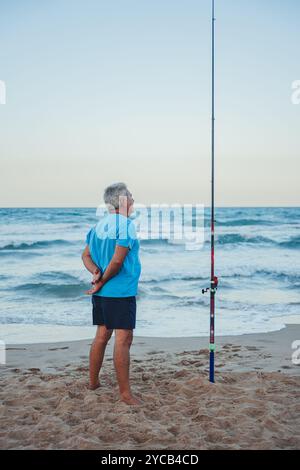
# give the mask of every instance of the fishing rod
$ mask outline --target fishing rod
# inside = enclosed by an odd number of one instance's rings
[[[214,221],[215,205],[214,197],[215,189],[214,179],[215,167],[215,92],[215,19],[215,0],[212,0],[212,12],[211,25],[212,47],[211,74],[211,93],[212,98],[211,107],[212,111],[211,118],[211,274],[210,287],[202,290],[202,294],[210,290],[210,331],[209,354],[209,378],[210,382],[214,383],[215,353],[215,296],[218,284],[218,279],[215,275],[214,268],[214,227],[215,219]]]

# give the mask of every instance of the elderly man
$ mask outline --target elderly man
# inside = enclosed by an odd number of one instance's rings
[[[114,362],[121,400],[130,405],[140,404],[138,399],[132,395],[129,380],[130,348],[136,321],[136,297],[141,267],[139,256],[139,242],[137,238],[134,224],[129,217],[133,210],[134,199],[124,183],[116,183],[106,188],[104,192],[104,201],[108,208],[108,212],[87,235],[86,246],[81,257],[85,266],[93,275],[92,287],[87,293],[92,295],[93,315],[93,324],[97,326],[97,332],[90,351],[90,381],[89,388],[93,390],[99,387],[99,374],[102,364],[107,343],[115,330]]]

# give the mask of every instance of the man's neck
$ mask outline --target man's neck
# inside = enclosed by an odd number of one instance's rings
[[[109,210],[109,213],[112,214],[118,214],[123,216],[127,218],[128,218],[128,215],[125,213],[120,212],[119,209],[111,210],[113,209]]]

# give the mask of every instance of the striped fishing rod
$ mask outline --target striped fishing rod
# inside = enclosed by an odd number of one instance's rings
[[[215,187],[214,181],[215,159],[215,1],[212,0],[212,18],[211,22],[212,34],[212,58],[211,62],[212,66],[211,71],[211,87],[212,99],[211,106],[212,110],[211,119],[211,274],[210,287],[202,290],[202,294],[210,290],[210,330],[209,353],[209,379],[213,384],[215,380],[214,376],[215,362],[215,296],[218,284],[218,279],[215,275],[214,268],[214,225],[215,203],[214,199]]]

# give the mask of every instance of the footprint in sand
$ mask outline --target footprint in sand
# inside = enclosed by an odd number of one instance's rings
[[[199,354],[199,351],[184,351],[180,353],[175,353],[176,356],[191,355],[195,355]]]
[[[208,355],[209,351],[208,349],[200,349],[198,353],[200,355]]]
[[[184,359],[179,362],[180,365],[186,366],[191,365],[201,366],[204,364],[198,361],[200,360],[186,359]]]
[[[180,370],[176,372],[175,371],[174,377],[175,379],[178,378],[184,377],[190,374],[189,373],[186,369],[182,369],[184,370]]]
[[[151,351],[147,353],[148,355],[157,354],[161,354],[165,352],[166,351]]]

